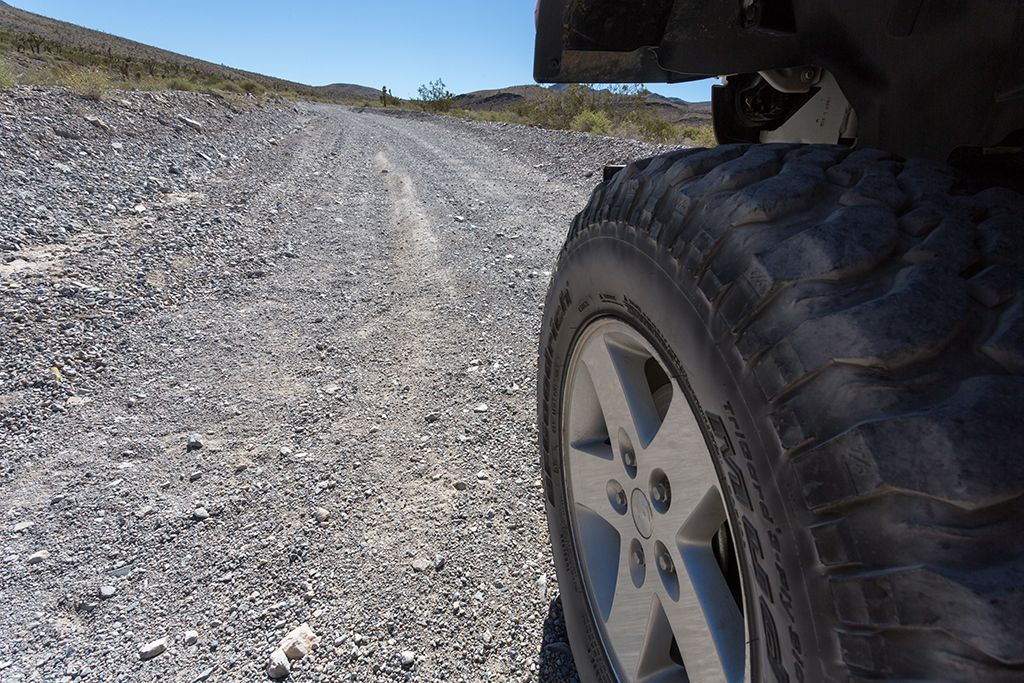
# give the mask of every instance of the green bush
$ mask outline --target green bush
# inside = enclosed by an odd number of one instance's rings
[[[445,113],[451,110],[453,102],[455,96],[447,90],[443,82],[440,78],[435,81],[421,86],[418,90],[420,97],[419,106],[426,111],[437,113]]]
[[[611,131],[612,125],[611,121],[605,113],[591,109],[587,109],[574,117],[570,125],[570,129],[574,131],[589,133],[596,135],[606,135]]]
[[[677,136],[677,130],[673,125],[662,119],[658,118],[652,118],[642,122],[639,126],[639,130],[642,137],[649,141],[661,144],[665,144]]]
[[[691,140],[695,146],[702,147],[713,147],[717,146],[717,141],[714,133],[713,126],[709,126],[701,128],[686,126],[679,127],[678,136],[684,140]]]
[[[216,86],[219,90],[230,93],[237,94],[241,94],[244,90],[231,80],[227,80],[222,82]]]
[[[609,132],[626,124],[639,125],[655,116],[646,103],[646,98],[649,93],[644,87],[635,85],[614,85],[599,91],[586,84],[573,84],[564,92],[550,90],[538,101],[518,106],[513,111],[531,124],[546,128],[559,129],[572,129],[577,119],[586,112],[600,113],[610,124]],[[592,120],[592,115],[588,114],[586,120]]]
[[[171,78],[166,81],[165,85],[165,89],[189,92],[193,92],[196,90],[196,86],[192,83],[182,78]]]
[[[246,79],[237,84],[246,92],[256,96],[262,95],[267,92],[267,88],[256,82]]]

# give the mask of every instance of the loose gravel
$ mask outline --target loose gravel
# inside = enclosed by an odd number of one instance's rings
[[[536,341],[547,280],[572,216],[585,202],[606,165],[648,156],[663,149],[630,141],[417,114],[304,103],[228,101],[195,94],[123,92],[106,102],[87,101],[61,89],[21,88],[0,94],[0,364],[0,460],[4,573],[0,583],[0,679],[5,681],[266,680],[271,675],[298,681],[574,681],[548,543],[535,445]]]

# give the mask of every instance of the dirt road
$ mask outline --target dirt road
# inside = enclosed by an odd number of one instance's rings
[[[0,403],[7,417],[2,439],[5,570],[0,597],[10,607],[0,618],[0,680],[266,680],[268,657],[288,631],[306,622],[319,639],[312,654],[291,662],[291,680],[561,680],[574,678],[547,542],[535,443],[535,354],[541,302],[565,230],[600,176],[600,165],[649,155],[655,149],[630,142],[414,114],[303,104],[277,114],[272,144],[236,163],[219,167],[184,189],[148,196],[144,212],[97,215],[63,243],[25,245],[5,260],[3,296],[7,372]],[[145,660],[139,650],[164,637],[167,651]],[[85,287],[85,271],[102,280],[110,299]],[[100,303],[71,310],[51,308],[89,295]],[[48,334],[62,335],[60,350],[48,354]]]

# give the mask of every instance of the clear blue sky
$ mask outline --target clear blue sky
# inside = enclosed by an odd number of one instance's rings
[[[311,85],[347,82],[378,88],[385,86],[402,98],[416,97],[418,86],[441,77],[450,92],[459,93],[532,83],[535,0],[339,0],[229,1],[205,0],[8,0],[11,5],[27,11],[123,37],[207,61]],[[710,100],[710,81],[678,85],[651,84],[652,91],[693,101]]]

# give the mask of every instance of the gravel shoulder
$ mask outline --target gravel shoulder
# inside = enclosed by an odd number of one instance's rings
[[[0,597],[10,608],[0,618],[0,680],[266,680],[271,653],[292,629],[307,623],[317,638],[311,653],[289,662],[291,680],[571,680],[575,675],[561,622],[537,469],[534,390],[540,305],[566,229],[600,177],[602,165],[649,156],[662,149],[629,141],[416,114],[305,103],[231,103],[185,93],[124,93],[111,103],[88,102],[60,90],[24,88],[0,95],[0,167],[4,208],[0,215],[0,456],[4,571]],[[166,650],[147,659],[139,652],[164,637]]]

